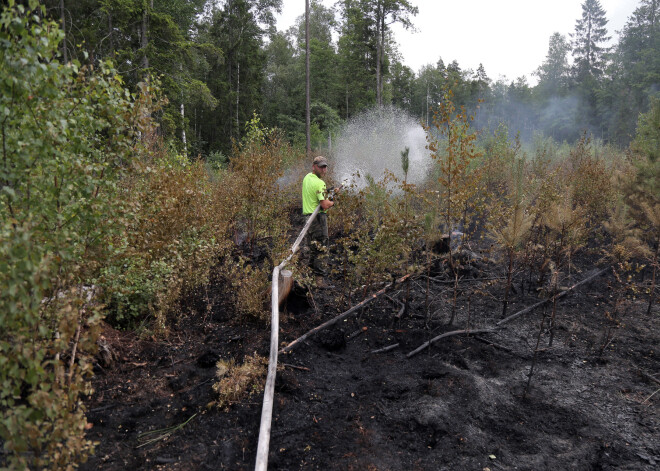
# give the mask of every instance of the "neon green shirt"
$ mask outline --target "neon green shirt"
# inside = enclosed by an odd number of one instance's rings
[[[302,185],[302,196],[303,214],[306,215],[313,213],[320,202],[326,199],[326,183],[313,173],[310,172],[304,177]]]

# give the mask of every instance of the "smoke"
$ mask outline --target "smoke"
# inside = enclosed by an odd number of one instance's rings
[[[564,141],[571,143],[577,141],[584,132],[593,137],[608,142],[616,142],[620,145],[628,145],[625,137],[616,133],[616,121],[618,117],[613,108],[602,105],[594,106],[578,93],[559,96],[551,96],[542,100],[520,99],[510,92],[504,95],[483,103],[475,113],[476,117],[473,126],[483,135],[492,134],[501,123],[507,126],[510,140],[518,136],[523,143],[531,144],[538,135],[551,138],[560,143]]]
[[[335,176],[340,181],[352,181],[359,187],[363,187],[367,184],[365,178],[367,174],[378,180],[383,177],[385,168],[400,178],[404,177],[401,161],[401,152],[409,148],[409,162],[408,183],[422,183],[428,173],[432,160],[426,145],[426,134],[420,123],[405,112],[394,107],[385,107],[368,110],[350,119],[341,130],[335,144],[333,164]]]

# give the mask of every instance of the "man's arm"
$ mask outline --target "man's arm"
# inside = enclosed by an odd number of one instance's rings
[[[326,210],[333,206],[334,204],[334,202],[327,199],[320,201],[320,205],[322,210]]]
[[[319,192],[319,196],[325,198],[321,200],[319,202],[322,210],[326,210],[333,206],[334,202],[328,198],[326,188],[324,183],[323,186]]]

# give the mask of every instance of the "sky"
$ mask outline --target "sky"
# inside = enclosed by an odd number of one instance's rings
[[[456,59],[463,70],[469,69],[476,70],[481,62],[492,81],[504,78],[510,81],[524,75],[532,86],[537,80],[532,74],[544,61],[548,51],[549,38],[556,31],[570,39],[569,34],[574,31],[576,20],[581,17],[583,0],[554,0],[548,3],[535,0],[411,0],[419,9],[418,15],[412,18],[417,32],[407,31],[400,27],[394,27],[393,32],[405,65],[417,73],[423,65],[434,65],[440,57],[446,65]],[[614,44],[618,40],[618,33],[639,4],[639,0],[599,0],[608,20],[607,28]],[[294,23],[296,18],[305,13],[305,0],[283,0],[282,14],[277,16],[277,30],[285,30]],[[326,7],[332,7],[337,0],[321,0]]]

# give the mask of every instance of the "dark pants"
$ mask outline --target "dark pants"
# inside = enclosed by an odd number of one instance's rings
[[[320,276],[326,276],[325,260],[327,251],[329,237],[328,236],[327,213],[319,213],[310,226],[306,236],[306,241],[310,250],[309,265],[312,269],[315,275]]]

